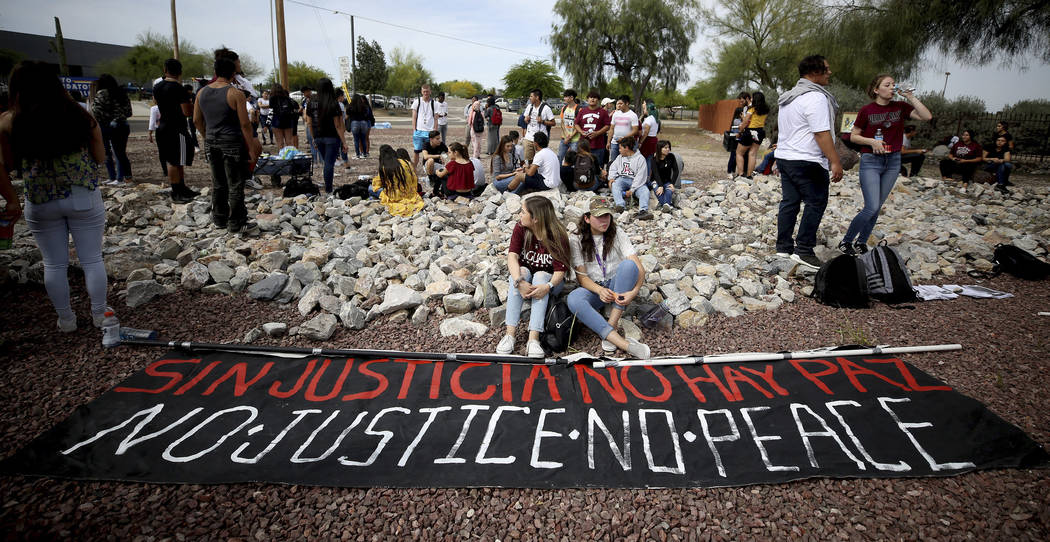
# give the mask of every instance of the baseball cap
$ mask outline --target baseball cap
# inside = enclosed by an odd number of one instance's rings
[[[603,196],[595,196],[591,201],[589,207],[589,213],[593,216],[601,216],[607,214],[613,214],[612,206],[612,202],[609,197]]]
[[[610,98],[603,98],[600,103],[602,107],[608,104],[613,102],[614,100]]]

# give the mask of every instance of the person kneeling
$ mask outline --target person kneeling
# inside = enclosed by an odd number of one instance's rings
[[[568,295],[568,306],[581,322],[601,337],[603,350],[607,353],[612,353],[619,349],[638,359],[649,359],[650,347],[632,339],[625,339],[615,330],[627,305],[635,299],[644,281],[645,271],[640,259],[626,234],[618,234],[612,215],[611,203],[607,197],[598,196],[591,200],[589,211],[581,217],[578,226],[579,235],[573,235],[570,239],[572,262],[577,274],[577,281],[581,287],[574,290]],[[609,319],[605,320],[599,311],[608,303],[614,303]],[[621,152],[630,149],[630,145],[621,145]]]
[[[620,213],[625,209],[626,199],[634,196],[638,198],[640,210],[634,217],[639,220],[651,220],[653,216],[649,211],[649,197],[650,193],[647,183],[649,176],[645,158],[633,148],[635,142],[633,136],[624,136],[619,145],[619,154],[610,166],[608,174],[615,204],[615,210]]]
[[[534,136],[534,146],[538,149],[534,155],[532,163],[511,177],[501,180],[494,181],[494,185],[501,192],[508,191],[517,194],[527,191],[539,191],[557,188],[561,185],[560,164],[556,153],[548,148],[549,139],[547,135],[540,132]]]
[[[514,225],[507,257],[510,281],[505,322],[507,331],[496,348],[497,354],[511,354],[514,349],[514,338],[525,298],[531,300],[527,356],[542,359],[544,352],[539,340],[539,334],[543,331],[548,302],[561,291],[570,255],[567,232],[557,217],[550,201],[541,195],[524,199],[518,222]]]

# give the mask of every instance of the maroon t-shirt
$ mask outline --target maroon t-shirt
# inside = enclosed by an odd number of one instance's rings
[[[870,103],[861,108],[857,116],[854,126],[862,131],[861,136],[869,138],[874,138],[877,130],[881,128],[884,141],[883,145],[887,152],[899,152],[902,148],[904,123],[909,119],[914,107],[904,101],[893,101],[886,105],[880,105],[875,102]],[[863,146],[861,152],[868,153],[872,152],[871,146]]]
[[[961,159],[967,160],[971,160],[975,158],[979,158],[983,156],[983,150],[980,144],[973,140],[968,144],[964,144],[961,140],[951,147],[951,154]]]
[[[510,242],[509,253],[517,253],[519,257],[519,264],[528,269],[534,274],[539,271],[544,271],[552,274],[557,271],[567,271],[567,265],[563,262],[555,260],[539,240],[533,234],[530,247],[523,247],[526,230],[518,221],[514,227]],[[568,253],[567,245],[564,252]]]
[[[610,115],[605,109],[600,107],[596,110],[592,110],[585,106],[581,106],[576,115],[575,122],[585,134],[591,132],[595,132],[611,124],[611,119]],[[606,147],[606,133],[589,140],[590,149],[601,149]]]
[[[474,188],[474,168],[471,162],[464,164],[459,163],[451,159],[445,167],[449,174],[447,178],[447,187],[449,191],[461,192],[470,190]]]

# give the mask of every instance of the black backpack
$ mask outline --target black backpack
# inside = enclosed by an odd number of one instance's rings
[[[995,247],[993,258],[996,265],[995,272],[1006,272],[1016,277],[1028,280],[1042,280],[1050,276],[1050,264],[1042,261],[1026,251],[1013,245],[1000,244]]]
[[[573,167],[573,179],[575,187],[579,190],[591,189],[595,185],[596,177],[594,174],[594,163],[591,156],[579,153],[576,157]]]
[[[283,192],[283,197],[293,197],[304,194],[309,195],[315,195],[319,194],[319,190],[309,177],[300,177],[296,176],[289,179],[285,185]]]
[[[551,299],[547,311],[544,322],[544,330],[540,335],[539,342],[547,354],[565,352],[577,337],[579,325],[576,316],[569,308],[566,301],[562,300],[558,301]]]
[[[889,246],[884,241],[857,258],[862,262],[866,277],[869,295],[881,301],[891,304],[910,302],[915,301],[917,298],[904,262],[897,251]]]
[[[472,126],[475,133],[480,133],[484,132],[484,118],[483,114],[479,111],[474,111],[473,124]]]
[[[816,275],[814,288],[811,295],[820,302],[829,306],[845,308],[869,308],[868,284],[863,265],[859,259],[853,256],[842,254],[822,264]]]

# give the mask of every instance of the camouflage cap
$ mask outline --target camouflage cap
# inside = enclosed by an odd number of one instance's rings
[[[597,196],[591,199],[589,209],[589,213],[595,217],[607,214],[613,214],[613,203],[609,197],[603,196]]]

